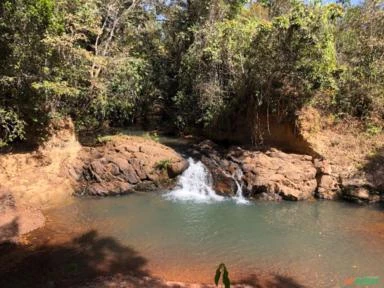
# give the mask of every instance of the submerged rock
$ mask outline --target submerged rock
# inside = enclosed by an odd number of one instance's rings
[[[105,196],[126,194],[138,191],[149,191],[171,187],[176,183],[172,180],[188,168],[188,162],[172,149],[151,140],[140,137],[124,136],[115,136],[99,146],[91,148],[83,148],[81,153],[74,166],[70,168],[71,174],[76,183],[77,194],[84,195]]]

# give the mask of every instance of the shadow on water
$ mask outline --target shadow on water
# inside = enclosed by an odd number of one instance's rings
[[[165,284],[159,279],[152,276],[145,268],[148,261],[137,253],[133,248],[121,245],[118,241],[110,237],[101,237],[94,229],[63,244],[56,245],[48,244],[40,244],[36,246],[30,246],[11,243],[0,244],[0,287],[4,288],[65,287],[112,287],[130,287],[173,288],[184,287],[177,284]],[[252,275],[234,284],[233,287],[275,288],[306,288],[291,278],[278,275],[260,278],[256,275]],[[214,287],[210,285],[202,285],[201,287]]]
[[[130,247],[124,246],[110,237],[102,237],[98,235],[97,231],[92,230],[78,237],[67,243],[58,245],[41,244],[36,247],[8,243],[0,245],[0,287],[6,288],[21,287],[79,287],[84,284],[94,281],[98,282],[99,277],[106,277],[123,275],[125,280],[129,284],[125,287],[165,287],[160,280],[153,278],[145,268],[147,260]],[[146,279],[144,283],[142,279]]]

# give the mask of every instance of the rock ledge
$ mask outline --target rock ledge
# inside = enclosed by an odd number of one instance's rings
[[[69,173],[75,181],[76,194],[81,195],[106,196],[128,194],[137,191],[147,191],[172,187],[174,183],[173,179],[182,173],[188,166],[188,162],[172,149],[154,141],[140,137],[128,136],[113,136],[97,147],[87,148],[83,148],[73,166],[69,168]]]

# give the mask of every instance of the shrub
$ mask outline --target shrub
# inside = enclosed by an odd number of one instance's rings
[[[12,110],[8,111],[0,108],[0,148],[6,146],[13,141],[17,139],[24,140],[25,132],[25,125],[24,121],[20,120],[19,116]]]

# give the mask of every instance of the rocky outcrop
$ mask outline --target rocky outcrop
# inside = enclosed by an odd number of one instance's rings
[[[18,240],[19,236],[27,233],[45,225],[45,219],[43,215],[40,211],[35,209],[22,207],[18,207],[16,202],[12,194],[5,190],[0,187],[0,244],[6,242],[14,242]]]
[[[353,177],[342,179],[342,199],[358,203],[373,203],[378,202],[384,200],[383,195],[379,192],[384,190],[376,186],[366,178],[363,173],[363,175],[354,175]]]
[[[314,159],[313,163],[317,171],[317,175],[318,185],[316,193],[316,197],[320,199],[333,200],[339,199],[342,194],[341,185],[341,181],[340,176],[334,173],[331,165],[325,160]]]
[[[209,168],[212,173],[214,185],[214,189],[220,194],[231,195],[235,193],[237,187],[235,181],[243,182],[243,194],[249,198],[276,200],[282,199],[291,200],[303,200],[313,198],[317,187],[317,181],[316,179],[317,171],[312,162],[312,156],[285,153],[276,149],[271,149],[265,152],[259,151],[247,151],[237,147],[226,150],[222,150],[216,145],[209,141],[204,141],[195,147],[194,154],[199,157],[204,164]]]
[[[341,189],[340,182],[337,176],[326,174],[319,174],[319,180],[316,195],[318,199],[334,200],[339,199],[341,195]]]
[[[77,195],[87,195],[102,196],[128,194],[137,191],[145,191],[172,187],[174,183],[173,179],[182,173],[188,166],[188,162],[172,149],[151,140],[140,137],[116,136],[108,138],[101,146],[88,148],[83,148],[78,159],[68,172],[75,179]]]
[[[236,185],[234,175],[235,171],[238,169],[238,165],[232,161],[228,161],[220,149],[220,147],[213,142],[209,140],[205,140],[199,144],[194,146],[190,152],[194,157],[199,159],[208,169],[212,175],[213,184],[212,182],[214,191],[218,194],[224,196],[234,196],[236,191]]]
[[[372,203],[380,201],[384,201],[384,149],[380,149],[376,154],[372,155],[366,164],[361,170],[354,174],[343,177],[342,178],[343,197],[344,199],[360,203]]]
[[[244,180],[246,184],[246,193],[253,197],[260,197],[270,199],[275,199],[279,196],[286,200],[306,200],[314,197],[317,185],[316,176],[316,170],[313,165],[311,156],[294,154],[288,154],[275,149],[272,149],[265,152],[245,152],[242,156],[242,162],[241,166],[244,173]]]
[[[313,107],[306,106],[297,113],[296,125],[297,129],[314,152],[322,159],[326,159],[327,166],[330,168],[331,173],[325,172],[323,177],[319,178],[319,187],[317,197],[325,199],[342,199],[362,203],[367,203],[376,202],[383,199],[384,189],[384,133],[367,133],[367,128],[362,122],[355,119],[347,118],[343,120],[338,119],[337,121],[330,115],[325,115],[321,113]]]
[[[345,177],[326,160],[315,158],[309,155],[289,154],[273,148],[262,151],[250,151],[237,147],[225,149],[208,140],[194,146],[192,153],[208,167],[213,177],[214,190],[220,195],[233,196],[237,189],[236,180],[243,188],[243,195],[249,198],[271,200],[306,200],[315,198],[331,200],[342,199],[362,203],[370,203],[383,200],[381,184],[384,178],[381,165],[372,171],[369,178],[366,173],[362,176]]]

